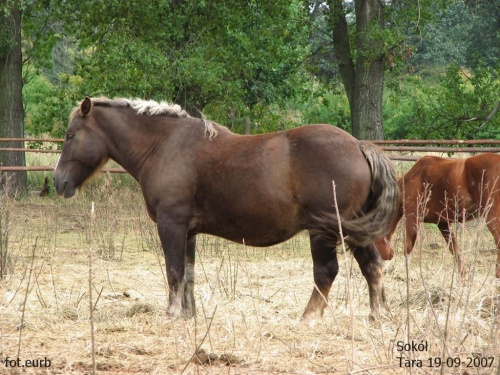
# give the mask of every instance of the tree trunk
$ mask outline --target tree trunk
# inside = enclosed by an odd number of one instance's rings
[[[24,124],[23,119],[24,115],[22,97],[22,62],[21,39],[21,11],[18,9],[13,9],[7,17],[4,16],[0,17],[0,127],[0,138],[22,138],[24,135]],[[3,188],[7,188],[8,193],[15,194],[24,191],[27,186],[27,173],[23,172],[2,173],[0,182]],[[22,152],[0,152],[0,164],[4,166],[25,166],[25,154]],[[12,147],[24,148],[23,142],[1,142],[0,147],[14,148]]]
[[[329,0],[330,14],[330,21],[333,28],[333,41],[340,73],[349,102],[351,113],[351,120],[352,132],[355,138],[372,140],[377,139],[383,139],[382,102],[385,55],[381,40],[374,40],[371,36],[374,28],[383,28],[382,11],[379,0],[355,0],[356,26],[355,38],[356,50],[356,57],[355,61],[350,43],[348,26],[342,0]]]
[[[250,118],[246,118],[244,119],[243,130],[243,134],[245,135],[249,135],[250,133],[251,123]]]
[[[353,95],[353,102],[351,105],[351,121],[353,134],[357,139],[375,140],[379,140],[383,139],[382,102],[383,94],[384,58],[378,58],[368,63],[361,61],[365,59],[358,59],[356,70],[356,83]]]

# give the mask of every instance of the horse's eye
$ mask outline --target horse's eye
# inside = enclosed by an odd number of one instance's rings
[[[66,139],[70,139],[74,137],[74,134],[72,133],[67,133],[66,135]]]

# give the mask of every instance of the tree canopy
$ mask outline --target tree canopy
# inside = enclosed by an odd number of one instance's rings
[[[51,16],[62,24],[53,33],[59,44],[66,42],[65,57],[73,69],[55,74],[47,73],[53,77],[51,83],[64,91],[70,90],[72,100],[76,95],[138,97],[173,101],[183,106],[194,116],[209,115],[231,123],[236,130],[241,130],[244,118],[251,117],[255,125],[272,104],[282,103],[296,94],[302,83],[301,64],[308,54],[306,14],[303,10],[301,1],[281,2],[241,1],[226,1],[222,3],[207,1],[157,1],[127,2],[112,0],[83,2],[67,1],[58,5]]]
[[[84,2],[43,0],[21,2],[23,15],[24,89],[23,95],[26,113],[26,130],[33,135],[45,134],[60,135],[64,132],[69,111],[83,96],[138,97],[172,101],[182,105],[194,116],[205,115],[228,126],[236,132],[265,132],[313,122],[331,123],[363,137],[408,138],[457,138],[498,137],[498,116],[489,117],[498,105],[500,7],[494,0],[401,2],[292,0],[284,3],[259,0],[234,1],[149,0],[143,1],[93,0]],[[360,113],[379,100],[377,112],[363,117]],[[361,132],[375,126],[380,126],[380,132],[371,134]],[[365,11],[370,8],[375,11],[371,16]],[[371,18],[376,13],[383,18]]]

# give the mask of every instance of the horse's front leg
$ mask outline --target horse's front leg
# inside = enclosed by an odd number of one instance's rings
[[[162,214],[157,219],[157,227],[165,257],[167,278],[169,289],[169,304],[167,312],[171,317],[177,317],[181,316],[182,310],[182,303],[184,296],[184,289],[185,263],[187,240],[187,220],[178,216]]]
[[[187,243],[185,261],[185,270],[183,282],[184,290],[183,298],[182,303],[182,312],[183,316],[187,318],[193,318],[196,314],[196,309],[194,295],[194,284],[195,278],[194,265],[195,261],[196,241],[196,235],[188,235],[187,239]]]
[[[450,226],[448,222],[439,222],[438,227],[440,231],[448,246],[449,250],[456,260],[459,276],[463,279],[466,274],[465,268],[464,268],[460,254],[460,250],[457,242],[455,233]]]

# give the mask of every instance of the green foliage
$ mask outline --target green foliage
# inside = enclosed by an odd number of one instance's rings
[[[63,136],[70,110],[83,96],[138,97],[177,102],[195,116],[204,115],[227,126],[236,132],[243,132],[249,120],[251,134],[289,128],[304,123],[330,123],[350,131],[350,108],[338,77],[337,57],[332,47],[332,35],[324,2],[295,0],[287,2],[247,1],[230,0],[219,2],[186,0],[175,2],[169,0],[147,1],[92,0],[87,2],[43,0],[23,3],[23,47],[26,61],[24,94],[27,135]],[[500,113],[482,127],[485,118],[498,103],[500,46],[498,42],[500,9],[495,2],[456,2],[423,0],[419,2],[383,2],[384,26],[373,25],[368,38],[378,47],[374,51],[366,50],[362,58],[369,60],[384,52],[390,69],[385,79],[383,115],[385,138],[459,138],[498,137]],[[353,56],[356,60],[354,2],[345,2]],[[411,66],[408,72],[400,68],[411,59]]]
[[[54,47],[61,37],[56,30],[57,28],[54,23],[54,15],[51,7],[47,8],[44,7],[44,2],[40,2],[36,1],[31,4],[26,4],[23,11],[22,16],[23,46],[24,54],[26,57],[25,64],[29,63],[32,67],[36,66],[37,69],[49,69],[52,65],[52,61],[51,57]]]
[[[500,116],[495,116],[489,122],[485,123],[487,116],[493,111],[499,100],[500,85],[499,68],[495,70],[487,67],[477,69],[473,72],[466,70],[455,65],[451,65],[437,81],[416,76],[408,78],[399,88],[389,90],[386,94],[385,102],[386,134],[389,139],[401,139],[405,138],[424,139],[467,139],[500,138]]]
[[[421,66],[445,66],[449,63],[454,63],[462,66],[466,60],[467,43],[470,24],[468,18],[470,17],[467,8],[463,2],[457,2],[444,11],[438,11],[441,16],[438,22],[429,24],[424,28],[422,33],[423,38],[420,43],[411,64]]]
[[[479,66],[487,66],[493,68],[498,67],[498,63],[500,59],[500,2],[496,1],[485,1],[483,2],[470,2],[470,22],[466,23],[469,25],[469,32],[466,40],[468,40],[466,57],[468,66],[475,68]]]
[[[412,64],[421,66],[445,66],[452,64],[474,68],[481,65],[493,68],[498,65],[500,57],[500,25],[497,21],[500,17],[500,3],[493,1],[458,1],[445,8],[436,8],[437,22],[429,23],[424,26]]]
[[[437,22],[427,23],[421,30],[418,47],[411,61],[412,65],[410,71],[415,70],[417,74],[405,74],[389,80],[385,93],[384,104],[385,136],[390,139],[414,138],[433,139],[461,139],[498,138],[500,134],[500,116],[496,115],[493,119],[485,124],[485,120],[495,107],[500,99],[499,94],[498,38],[500,27],[497,21],[500,13],[500,7],[493,2],[456,2],[448,7],[435,7]]]
[[[45,75],[37,74],[32,74],[23,89],[23,98],[25,102],[25,110],[26,114],[25,123],[25,132],[31,136],[39,136],[50,135],[56,137],[63,137],[67,127],[68,115],[74,105],[74,101],[70,99],[72,91],[78,86],[80,79],[62,74],[56,85],[52,84]]]
[[[296,112],[300,114],[300,119],[302,124],[312,124],[316,123],[331,124],[349,132],[351,127],[350,118],[350,111],[347,97],[338,90],[333,91],[323,84],[314,83],[308,95],[301,97],[300,101],[295,107]]]
[[[68,1],[58,5],[59,17],[64,20],[65,30],[77,40],[79,49],[74,62],[74,74],[81,77],[82,83],[78,89],[79,100],[84,95],[99,95],[149,98],[173,101],[184,106],[192,115],[199,115],[201,111],[223,123],[246,118],[258,118],[263,106],[275,105],[293,97],[302,87],[300,64],[309,50],[305,43],[308,33],[301,1],[284,2],[230,1],[219,3],[200,1],[184,1],[176,5],[169,1],[126,2],[114,0],[104,2],[95,0],[86,2]]]

